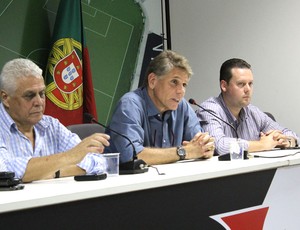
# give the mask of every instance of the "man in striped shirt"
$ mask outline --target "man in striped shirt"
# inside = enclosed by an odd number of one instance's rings
[[[239,138],[244,150],[251,152],[269,150],[275,147],[295,147],[299,142],[299,138],[295,132],[281,126],[258,108],[250,103],[253,91],[253,76],[250,64],[241,59],[235,58],[225,61],[222,65],[220,71],[220,84],[221,92],[219,96],[210,98],[200,105],[221,119],[217,118],[208,112],[201,109],[196,111],[197,115],[204,130],[208,132],[215,138],[216,152],[219,156],[229,152],[229,144],[235,139]]]
[[[45,86],[42,71],[36,64],[27,59],[18,58],[10,61],[4,65],[0,77],[0,90],[1,94],[0,113],[0,171],[14,171],[17,178],[21,178],[24,182],[28,182],[36,180],[52,178],[59,173],[62,177],[102,172],[106,170],[106,164],[104,159],[99,153],[103,152],[105,146],[109,145],[109,136],[105,134],[95,134],[81,141],[77,134],[71,132],[56,119],[43,114],[45,107]]]

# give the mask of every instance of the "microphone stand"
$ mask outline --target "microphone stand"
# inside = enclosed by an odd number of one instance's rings
[[[239,138],[238,135],[236,128],[231,124],[228,122],[222,119],[212,112],[206,109],[200,105],[196,103],[197,102],[193,99],[189,99],[189,103],[193,105],[195,105],[202,109],[203,110],[209,113],[213,116],[219,120],[223,122],[229,126],[233,129],[236,135],[237,140]]]
[[[119,164],[119,173],[120,175],[131,174],[137,174],[141,173],[148,172],[148,168],[146,163],[141,159],[138,159],[137,156],[135,147],[130,139],[126,136],[102,124],[97,121],[96,120],[91,114],[85,113],[84,116],[86,121],[88,121],[91,123],[95,123],[116,134],[124,138],[129,142],[133,149],[133,158],[131,161]]]

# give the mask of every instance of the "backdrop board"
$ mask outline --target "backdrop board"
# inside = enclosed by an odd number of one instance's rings
[[[300,69],[299,63],[300,57],[300,31],[298,30],[300,18],[300,2],[296,0],[283,1],[279,0],[232,0],[228,1],[214,0],[193,0],[189,1],[171,0],[170,7],[172,48],[186,56],[190,61],[194,74],[187,89],[186,98],[194,98],[199,104],[211,96],[216,96],[220,93],[219,80],[219,70],[222,63],[227,59],[236,57],[244,59],[251,64],[254,76],[254,93],[252,102],[264,111],[270,112],[275,115],[277,121],[285,127],[289,128],[300,134],[300,127],[298,119],[300,115],[299,101]]]

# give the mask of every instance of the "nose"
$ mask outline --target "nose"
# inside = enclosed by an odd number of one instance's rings
[[[183,85],[178,85],[177,90],[178,93],[185,93],[186,89],[187,88]]]
[[[251,90],[251,88],[250,84],[246,84],[244,87],[245,92],[247,92]]]
[[[38,94],[35,96],[35,97],[33,102],[35,106],[38,106],[43,104],[45,100],[45,98]]]

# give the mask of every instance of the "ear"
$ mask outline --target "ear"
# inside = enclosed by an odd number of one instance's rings
[[[150,89],[154,89],[155,86],[157,81],[157,77],[154,73],[150,73],[148,76],[148,84]]]
[[[6,106],[4,107],[8,107],[8,95],[5,91],[1,90],[0,94],[1,98],[1,102]]]
[[[228,86],[226,81],[225,80],[221,80],[220,85],[221,90],[222,92],[226,92],[227,90],[227,86]]]

